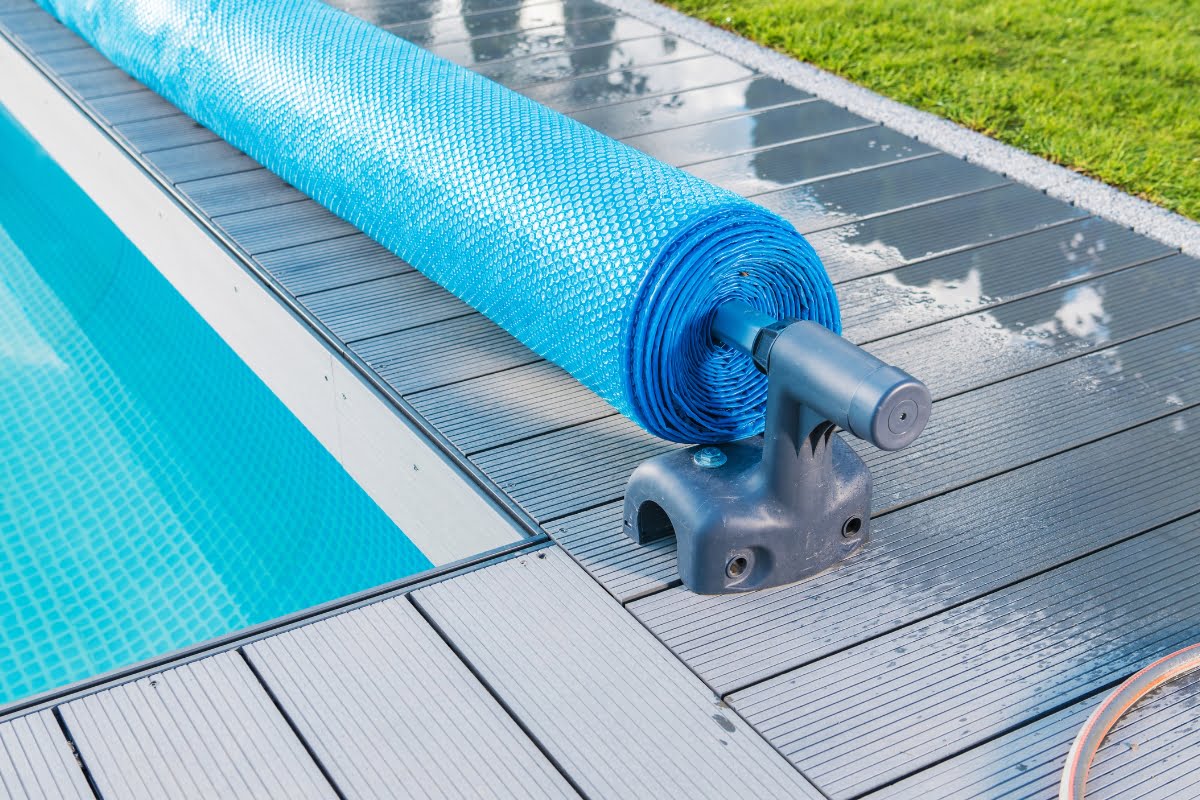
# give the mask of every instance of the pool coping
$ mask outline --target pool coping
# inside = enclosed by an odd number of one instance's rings
[[[814,65],[796,59],[733,33],[649,0],[605,0],[608,5],[692,41],[729,58],[864,117],[871,119],[944,151],[1125,226],[1193,256],[1200,256],[1200,223],[1092,178],[939,116],[896,101]]]

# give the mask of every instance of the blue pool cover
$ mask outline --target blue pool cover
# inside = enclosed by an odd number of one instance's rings
[[[115,62],[205,125],[365,232],[571,374],[652,433],[678,442],[720,441],[749,435],[761,429],[766,385],[747,357],[713,343],[708,330],[715,310],[724,300],[741,299],[774,316],[812,319],[839,331],[837,299],[816,254],[790,224],[742,198],[669,167],[499,85],[317,0],[196,2],[192,0],[42,0],[46,7]]]

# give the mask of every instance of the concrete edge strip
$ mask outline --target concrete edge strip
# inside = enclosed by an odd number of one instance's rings
[[[950,154],[1008,177],[1159,241],[1200,258],[1200,224],[1140,198],[935,115],[892,100],[831,73],[755,43],[737,35],[648,0],[605,0],[606,4],[632,16],[655,25],[802,90],[934,146]]]

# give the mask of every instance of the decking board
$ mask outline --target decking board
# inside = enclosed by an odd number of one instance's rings
[[[163,798],[240,797],[331,800],[337,795],[237,652],[225,652],[69,702],[60,707],[63,718],[103,797],[159,800]]]
[[[381,602],[251,644],[246,654],[348,799],[400,796],[445,797],[578,798],[574,790],[403,596]]]
[[[820,794],[762,738],[728,709],[681,663],[556,548],[537,552],[418,590],[413,599],[589,797],[682,796],[700,798],[821,798]],[[732,774],[754,776],[746,781],[728,781]]]
[[[52,711],[40,711],[0,724],[0,796],[30,800],[92,800],[94,796],[69,743],[62,731]]]

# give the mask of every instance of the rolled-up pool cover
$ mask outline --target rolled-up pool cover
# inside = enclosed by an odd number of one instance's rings
[[[41,0],[49,10],[115,62],[206,126],[363,231],[571,374],[652,433],[681,442],[722,441],[760,431],[767,385],[748,357],[712,341],[708,328],[722,301],[740,299],[773,316],[811,319],[839,331],[837,299],[816,254],[791,225],[756,205],[655,160],[497,84],[317,0]]]

